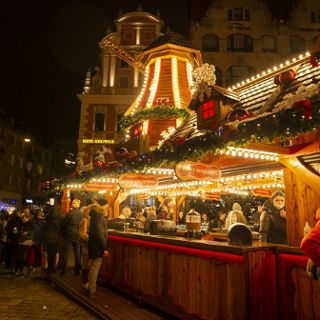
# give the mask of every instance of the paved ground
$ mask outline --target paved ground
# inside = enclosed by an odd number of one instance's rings
[[[53,288],[48,281],[41,277],[40,271],[33,272],[29,278],[21,279],[17,278],[1,267],[0,270],[0,320],[26,320],[30,319],[34,320],[41,319],[57,319],[61,320],[78,319],[82,319],[89,320],[97,318],[82,307],[61,293],[58,288]]]

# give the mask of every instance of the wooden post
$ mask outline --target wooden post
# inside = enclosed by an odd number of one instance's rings
[[[68,188],[64,188],[62,200],[61,198],[61,211],[64,216],[70,209],[70,200],[71,202],[70,195],[70,190]]]

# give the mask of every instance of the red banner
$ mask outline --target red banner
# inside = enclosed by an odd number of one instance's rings
[[[272,194],[272,191],[269,189],[264,189],[259,188],[255,189],[251,189],[251,193],[255,196],[257,196],[271,198]]]
[[[151,197],[150,196],[149,194],[141,193],[143,194],[138,194],[137,197],[138,202],[139,201],[147,200]]]
[[[157,177],[152,175],[133,174],[125,173],[127,174],[122,174],[119,178],[119,184],[122,188],[126,189],[137,188],[145,188],[154,187],[158,185],[158,181]]]
[[[216,181],[220,179],[221,175],[221,170],[216,167],[212,164],[206,164],[199,162],[184,161],[177,164],[175,168],[175,171],[178,178],[185,181],[188,180],[197,180]]]
[[[112,191],[116,190],[116,183],[108,182],[94,182],[92,183],[88,183],[83,185],[83,188],[87,191],[102,191],[100,190]]]

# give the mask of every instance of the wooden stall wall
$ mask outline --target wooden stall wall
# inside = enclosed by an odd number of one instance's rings
[[[315,212],[318,207],[320,207],[320,201],[319,190],[316,191],[301,181],[298,176],[288,169],[284,169],[284,171],[286,198],[287,224],[288,232],[288,241],[289,245],[296,246],[300,247],[300,243],[303,237],[303,233],[304,227],[307,220],[312,228],[315,224]]]
[[[109,241],[110,257],[103,262],[100,277],[120,289],[135,296],[141,296],[143,300],[181,319],[222,319],[227,320],[248,319],[245,278],[245,264],[221,262],[211,259],[204,259],[187,255],[123,244],[117,242]]]

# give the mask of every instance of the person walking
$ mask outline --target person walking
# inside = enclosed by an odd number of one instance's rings
[[[84,215],[79,209],[80,205],[80,200],[74,199],[71,205],[71,210],[67,214],[63,220],[62,219],[61,225],[63,236],[63,244],[61,265],[61,269],[60,274],[63,275],[66,273],[67,264],[68,260],[68,255],[71,248],[73,249],[74,258],[75,260],[74,271],[75,275],[80,275],[80,244],[79,225]]]
[[[108,203],[106,199],[103,198],[96,201],[98,202],[91,205],[91,209],[89,213],[90,219],[88,249],[90,265],[89,266],[89,273],[88,277],[89,283],[88,290],[89,288],[89,297],[96,297],[96,283],[99,271],[103,258],[104,257],[108,256],[107,245],[107,221],[105,217],[108,215]]]
[[[233,203],[232,208],[233,209],[229,212],[225,221],[225,227],[228,231],[228,228],[232,225],[236,223],[240,223],[247,224],[247,220],[244,215],[242,211],[241,205],[238,203]]]
[[[59,249],[62,237],[61,223],[62,219],[61,210],[61,205],[62,204],[58,203],[53,206],[48,206],[45,210],[45,220],[46,222],[44,231],[43,240],[45,246],[45,250],[47,258],[47,267],[46,272],[50,274],[56,271],[57,260],[57,256]]]

